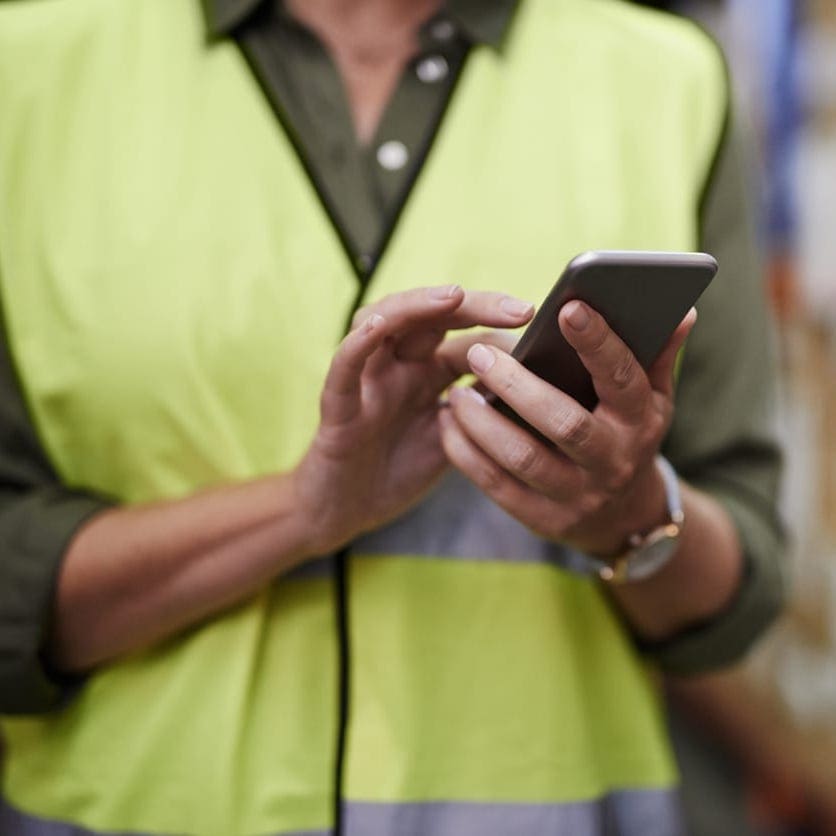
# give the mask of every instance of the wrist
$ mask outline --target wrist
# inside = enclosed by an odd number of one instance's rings
[[[347,515],[339,512],[334,497],[324,490],[324,480],[317,472],[317,467],[306,459],[301,462],[289,475],[292,500],[292,513],[297,525],[297,536],[303,560],[318,557],[332,553],[351,540],[356,534],[346,526]]]
[[[650,531],[666,522],[668,517],[668,507],[664,481],[654,458],[638,472],[625,490],[618,497],[614,498],[588,529],[591,538],[572,539],[572,545],[591,556],[605,560],[620,554],[629,546],[632,537]]]
[[[685,519],[678,478],[670,464],[662,456],[656,456],[652,468],[656,479],[635,479],[635,490],[645,490],[644,502],[635,508],[635,515],[625,516],[625,525],[635,526],[627,529],[630,533],[617,535],[619,545],[610,550],[575,552],[571,562],[579,572],[596,575],[605,582],[619,584],[645,580],[657,574],[678,553]],[[663,512],[657,513],[654,492],[660,484],[663,497]],[[608,521],[613,524],[613,517]]]
[[[664,522],[636,532],[629,537],[627,547],[611,558],[598,572],[602,580],[617,584],[645,580],[657,574],[679,551],[685,518],[678,476],[669,462],[661,456],[655,456],[655,469],[662,481],[665,494],[666,518]]]
[[[618,507],[612,530],[614,534],[611,555],[619,554],[629,545],[632,538],[643,535],[670,521],[670,513],[665,481],[655,456],[636,476]]]

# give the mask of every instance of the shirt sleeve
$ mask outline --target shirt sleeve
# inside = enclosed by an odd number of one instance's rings
[[[58,707],[66,700],[80,681],[79,677],[64,676],[50,667],[44,652],[59,569],[71,539],[80,525],[93,514],[109,506],[108,500],[85,492],[72,490],[62,485],[38,439],[34,426],[28,414],[13,365],[0,308],[0,714],[28,714],[42,712]]]
[[[665,642],[642,647],[665,671],[676,674],[693,674],[732,663],[743,655],[781,609],[787,591],[783,561],[784,531],[777,511],[781,456],[777,440],[777,377],[776,342],[766,301],[764,281],[752,227],[753,214],[747,203],[747,181],[740,133],[732,127],[723,140],[703,201],[701,248],[717,257],[719,272],[698,304],[699,318],[683,352],[677,389],[675,418],[663,451],[684,481],[712,496],[723,505],[736,526],[745,557],[744,578],[733,602],[712,621],[696,625]]]

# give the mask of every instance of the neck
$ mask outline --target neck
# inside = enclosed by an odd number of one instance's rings
[[[346,88],[358,139],[364,143],[372,138],[383,111],[405,65],[418,49],[418,31],[421,25],[441,8],[445,0],[286,0],[287,11],[314,32],[328,49],[339,70]]]
[[[318,33],[341,33],[345,38],[379,48],[382,44],[413,36],[418,27],[443,5],[443,0],[286,0],[286,8],[297,18]]]

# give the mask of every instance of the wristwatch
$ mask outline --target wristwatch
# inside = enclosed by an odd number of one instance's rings
[[[647,579],[658,572],[673,556],[677,548],[685,518],[680,495],[678,479],[672,466],[663,456],[656,456],[655,463],[664,481],[669,521],[645,534],[635,534],[630,537],[628,548],[616,557],[605,560],[587,555],[575,554],[576,566],[579,562],[587,573],[596,575],[606,583],[616,585]]]

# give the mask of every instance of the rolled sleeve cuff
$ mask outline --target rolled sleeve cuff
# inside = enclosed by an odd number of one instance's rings
[[[679,676],[692,675],[727,666],[740,660],[781,611],[787,594],[786,572],[780,557],[783,547],[784,535],[779,525],[765,523],[763,514],[756,512],[750,503],[741,500],[733,490],[713,487],[710,494],[724,506],[738,530],[744,557],[744,567],[739,588],[730,604],[713,618],[682,631],[671,638],[660,642],[639,642],[639,649],[666,673]]]
[[[60,567],[73,536],[85,521],[114,504],[104,498],[55,486],[4,500],[0,510],[0,713],[11,714],[42,713],[62,706],[82,681],[84,677],[63,675],[49,666],[44,650],[51,624],[53,604]]]

